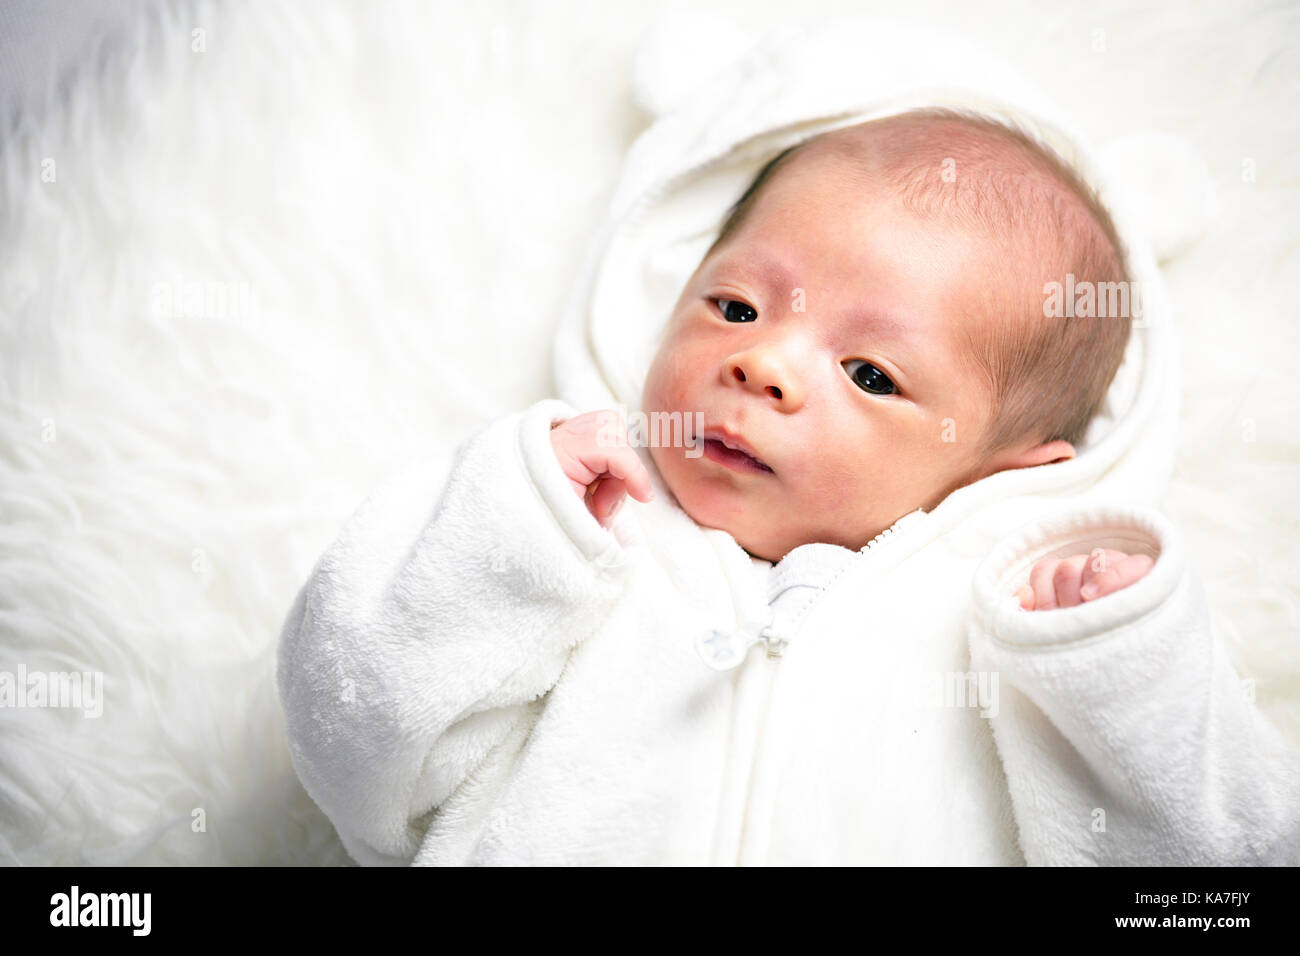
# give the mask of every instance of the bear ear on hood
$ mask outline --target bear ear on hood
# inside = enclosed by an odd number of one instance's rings
[[[639,108],[651,117],[659,117],[671,112],[684,103],[691,94],[740,59],[755,43],[756,37],[728,17],[707,11],[678,9],[664,13],[645,31],[634,56],[631,75],[632,95]]]
[[[1106,170],[1113,189],[1119,192],[1147,240],[1158,263],[1166,264],[1208,232],[1211,224],[1221,211],[1221,203],[1214,186],[1206,160],[1183,138],[1157,131],[1143,131],[1116,139],[1098,150],[1098,163]]]

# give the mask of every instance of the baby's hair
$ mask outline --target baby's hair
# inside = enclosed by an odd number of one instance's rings
[[[1132,289],[1126,253],[1110,216],[1094,190],[1054,150],[1017,126],[973,112],[931,106],[831,131],[790,146],[769,160],[730,209],[705,259],[726,243],[742,224],[768,180],[801,153],[823,151],[846,159],[865,177],[875,176],[894,190],[907,209],[920,216],[940,214],[1011,245],[1022,255],[999,255],[1005,271],[984,284],[983,306],[992,316],[990,323],[963,323],[975,368],[988,383],[994,412],[982,442],[981,459],[1031,439],[1035,444],[1060,439],[1077,446],[1084,439],[1088,424],[1103,405],[1110,384],[1123,359],[1130,332],[1131,318],[1044,317],[1045,283],[1066,283],[1067,272],[1079,283],[1122,283]],[[1015,265],[1027,261],[1042,263],[1042,271],[1017,275]]]

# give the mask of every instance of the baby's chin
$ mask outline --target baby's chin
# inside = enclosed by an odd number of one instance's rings
[[[659,449],[651,447],[651,456],[661,477],[677,505],[699,526],[726,532],[750,555],[775,563],[793,547],[780,543],[788,536],[788,529],[777,529],[766,525],[753,506],[732,500],[722,489],[673,480],[679,462],[664,462],[659,457]]]
[[[755,527],[752,513],[738,518],[713,515],[705,508],[696,508],[693,514],[692,509],[678,499],[684,510],[697,525],[723,531],[730,535],[740,547],[753,557],[761,558],[772,563],[779,561],[790,548],[783,548],[777,542],[774,530],[762,527]]]
[[[813,529],[782,528],[769,527],[755,522],[753,512],[748,512],[739,517],[719,517],[709,514],[706,509],[695,509],[695,513],[678,499],[679,504],[697,525],[725,531],[751,556],[776,564],[794,549],[807,544],[820,543],[834,544],[858,551],[873,536],[868,536],[861,542],[846,540],[832,540]]]
[[[784,549],[774,545],[768,537],[751,533],[746,529],[738,529],[729,527],[719,529],[727,532],[745,552],[752,557],[762,559],[774,564],[780,561],[789,548]]]

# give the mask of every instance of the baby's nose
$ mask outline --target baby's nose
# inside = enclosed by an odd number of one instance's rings
[[[802,405],[805,391],[805,369],[813,368],[817,360],[815,343],[811,342],[796,329],[789,329],[783,334],[775,334],[729,356],[723,368],[724,384],[739,385],[750,392],[772,399],[784,407],[797,407]]]
[[[757,385],[763,390],[777,399],[783,398],[783,392],[780,385],[774,383],[762,385],[760,381]],[[749,383],[749,378],[744,369],[738,362],[732,365],[732,374],[737,381],[747,384]]]

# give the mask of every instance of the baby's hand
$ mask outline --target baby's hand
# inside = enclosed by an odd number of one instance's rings
[[[609,415],[618,416],[615,411],[596,411],[582,414],[552,427],[551,442],[558,460],[578,496],[586,502],[588,509],[603,527],[608,527],[628,493],[642,502],[650,502],[654,496],[647,470],[634,450],[628,445],[626,432],[620,427],[611,428]]]
[[[1020,588],[1017,593],[1023,610],[1041,610],[1072,607],[1085,602],[1092,601],[1128,586],[1138,580],[1153,567],[1154,561],[1144,554],[1130,555],[1114,550],[1097,548],[1092,553],[1061,559],[1044,558],[1035,564],[1030,573],[1030,583]]]

